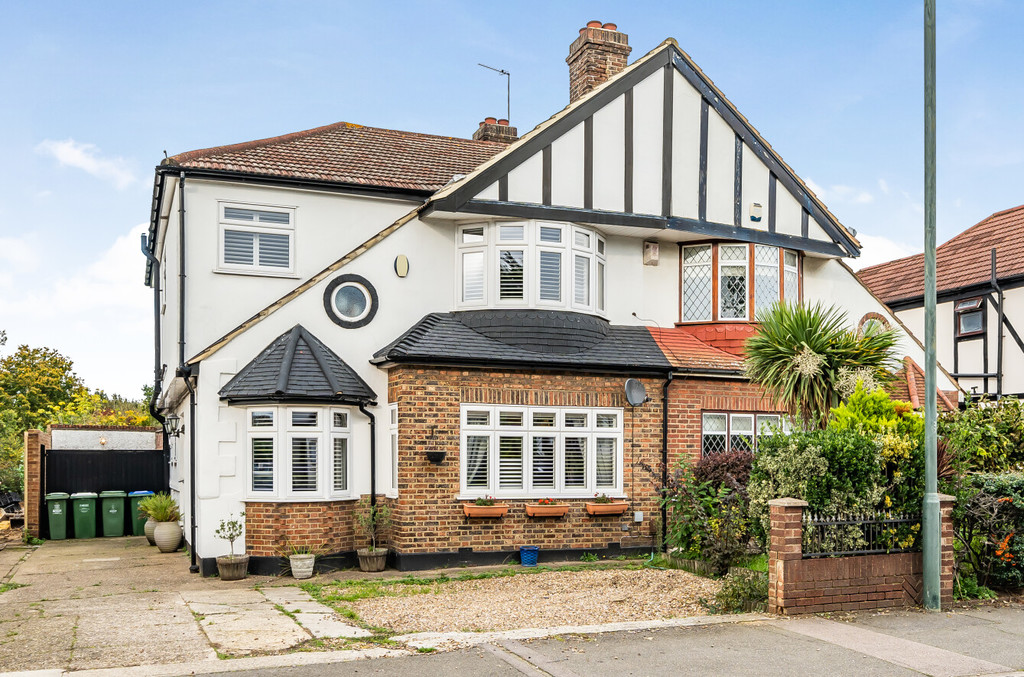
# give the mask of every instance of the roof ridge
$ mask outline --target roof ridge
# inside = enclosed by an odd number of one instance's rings
[[[363,129],[414,136],[466,142],[484,145],[505,147],[505,143],[490,141],[483,141],[467,138],[371,126],[342,121],[276,136],[224,145],[186,151],[172,156],[164,160],[161,164],[166,165],[194,160],[208,156],[232,152],[257,149],[271,145],[288,143],[320,134],[342,129]]]

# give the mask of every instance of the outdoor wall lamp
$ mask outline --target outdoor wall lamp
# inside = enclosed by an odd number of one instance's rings
[[[164,427],[165,431],[168,436],[175,437],[181,435],[184,430],[184,426],[181,422],[180,416],[172,413],[165,416]]]
[[[429,446],[433,448],[425,452],[429,462],[439,466],[444,460],[446,456],[446,450],[436,448],[437,433],[437,427],[434,426],[428,440]]]

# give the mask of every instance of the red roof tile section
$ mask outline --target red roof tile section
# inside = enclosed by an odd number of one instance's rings
[[[925,380],[922,368],[910,357],[906,356],[903,361],[904,367],[895,373],[895,377],[886,388],[891,397],[904,401],[910,402],[914,409],[918,409],[924,406],[926,393],[925,388]],[[958,402],[958,395],[956,391],[947,392],[937,389],[937,403],[940,411],[952,411],[958,409],[954,402]]]
[[[164,164],[193,168],[401,189],[435,191],[447,184],[455,174],[466,174],[507,147],[504,143],[480,141],[360,126],[340,121],[334,124],[272,138],[181,153],[165,160]]]
[[[742,323],[729,322],[725,323],[689,324],[678,327],[690,333],[703,342],[733,355],[743,357],[746,340],[757,332],[757,325],[749,323]]]
[[[683,328],[647,328],[660,349],[673,367],[685,369],[717,369],[733,371],[742,371],[743,367],[742,359],[730,353],[705,343]]]
[[[986,282],[991,279],[990,252],[993,247],[997,249],[997,272],[1000,279],[1024,274],[1024,205],[995,213],[937,248],[937,288],[940,292]],[[856,274],[884,303],[923,297],[923,253],[862,269]]]

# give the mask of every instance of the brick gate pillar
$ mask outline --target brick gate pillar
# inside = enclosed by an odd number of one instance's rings
[[[25,516],[25,526],[31,536],[36,538],[40,538],[40,530],[42,490],[42,448],[51,446],[51,434],[36,430],[27,430],[24,434],[24,487],[22,499],[22,505]]]
[[[954,565],[955,558],[954,549],[954,539],[952,517],[952,512],[955,501],[955,497],[943,494],[938,494],[940,506],[940,520],[941,530],[940,545],[941,549],[940,570],[940,607],[944,610],[951,609],[953,601]]]
[[[803,511],[809,504],[805,501],[791,497],[769,500],[770,525],[768,570],[769,581],[768,614],[781,613],[785,606],[785,576],[786,562],[802,559],[802,523]]]

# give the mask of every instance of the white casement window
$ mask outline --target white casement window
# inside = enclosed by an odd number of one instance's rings
[[[721,412],[703,412],[702,417],[702,456],[733,451],[747,451],[756,452],[757,442],[760,437],[773,434],[778,431],[789,432],[786,420],[778,414],[764,414]]]
[[[800,299],[800,279],[799,256],[796,252],[765,245],[749,244],[715,243],[681,246],[681,309],[680,322],[747,321],[755,319],[757,314],[781,300],[797,303]]]
[[[351,477],[352,461],[350,414],[349,410],[321,407],[308,408],[292,407],[252,407],[247,410],[248,481],[247,490],[248,497],[263,500],[326,500],[352,497]]]
[[[538,221],[508,221],[461,225],[457,232],[457,257],[459,270],[456,306],[462,308],[511,306],[516,307],[555,308],[605,313],[606,240],[594,230],[559,223]]]
[[[622,494],[622,465],[623,411],[619,409],[602,409],[522,407],[464,404],[461,409],[461,492],[466,497],[489,495],[501,498],[548,497],[589,497],[596,493]]]
[[[392,404],[388,407],[389,415],[389,437],[390,443],[389,448],[390,456],[391,480],[390,487],[393,492],[397,492],[398,486],[398,427],[398,404]]]
[[[258,207],[225,203],[219,203],[220,249],[218,268],[222,272],[241,272],[274,275],[292,275],[294,271],[294,208]]]

